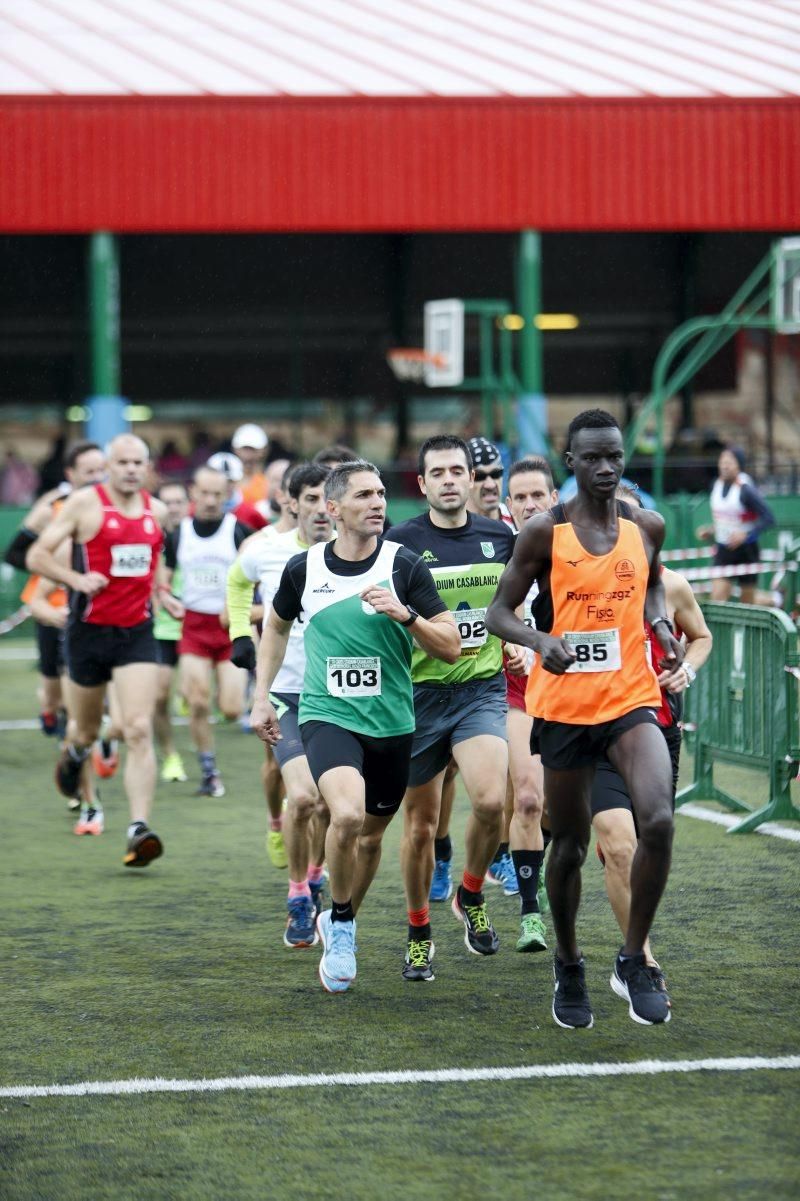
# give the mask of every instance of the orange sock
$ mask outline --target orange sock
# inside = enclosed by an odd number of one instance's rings
[[[484,878],[473,875],[465,870],[462,879],[462,886],[465,891],[475,894],[481,894]]]
[[[429,905],[426,905],[420,909],[414,911],[410,910],[408,912],[409,925],[413,927],[423,927],[429,925],[430,921]]]

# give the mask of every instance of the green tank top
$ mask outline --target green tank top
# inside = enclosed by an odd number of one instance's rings
[[[181,638],[182,626],[182,621],[173,617],[161,605],[154,618],[153,634],[155,638],[161,641],[177,641]],[[172,584],[172,594],[179,597],[181,584],[180,577],[180,569],[176,569],[173,573]]]
[[[305,635],[306,665],[303,691],[299,708],[299,724],[313,720],[324,721],[371,737],[386,738],[413,732],[415,726],[410,668],[412,644],[411,632],[362,601],[359,594],[371,583],[392,589],[393,560],[400,547],[393,542],[383,542],[377,560],[363,574],[342,576],[332,571],[325,562],[325,544],[318,544],[308,549],[305,586],[302,597],[303,617],[307,623]]]

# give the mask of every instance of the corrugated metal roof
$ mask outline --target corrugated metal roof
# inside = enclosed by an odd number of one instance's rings
[[[81,0],[0,0],[0,93],[7,95],[275,96],[514,97],[775,97],[800,95],[800,5],[776,0],[409,0]]]

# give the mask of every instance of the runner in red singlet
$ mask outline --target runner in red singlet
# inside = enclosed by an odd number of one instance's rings
[[[113,440],[108,447],[109,482],[75,492],[28,553],[28,567],[68,586],[72,592],[66,646],[74,736],[65,746],[56,771],[56,783],[65,795],[74,796],[82,766],[100,729],[106,683],[113,680],[119,702],[127,758],[124,781],[130,812],[127,849],[124,861],[127,866],[144,866],[162,853],[162,842],[148,824],[155,788],[156,764],[153,746],[152,724],[157,686],[157,650],[152,629],[151,599],[163,541],[162,525],[166,506],[142,490],[150,452],[140,438],[124,433]],[[73,541],[73,568],[65,567],[53,553],[67,537]],[[182,607],[163,586],[163,603],[176,618],[182,615]]]

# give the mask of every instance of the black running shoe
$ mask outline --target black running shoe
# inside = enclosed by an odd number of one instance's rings
[[[63,748],[55,769],[55,783],[61,794],[71,800],[79,793],[80,778],[85,754],[83,758],[77,759],[72,755],[68,746]]]
[[[126,852],[123,862],[128,867],[145,867],[153,860],[159,857],[163,852],[163,846],[157,834],[146,826],[145,822],[140,822],[137,827],[136,832],[128,841]]]
[[[582,956],[577,963],[565,964],[555,955],[554,960],[554,975],[555,983],[552,1013],[557,1024],[564,1028],[591,1028],[593,1024],[593,1016],[585,980],[585,961]]]
[[[499,939],[488,917],[484,900],[477,904],[462,903],[462,886],[458,887],[452,902],[452,911],[456,918],[464,923],[465,931],[465,944],[470,951],[476,954],[489,955],[496,953],[499,948]]]
[[[611,986],[615,994],[629,1003],[629,1016],[636,1022],[642,1024],[660,1024],[668,1022],[671,1016],[669,997],[665,988],[661,988],[653,970],[647,964],[643,952],[633,956],[623,958],[619,954],[615,961],[614,970],[610,979]]]
[[[403,978],[410,981],[433,981],[435,976],[431,965],[435,950],[434,943],[429,939],[409,939],[406,955],[402,972]]]

